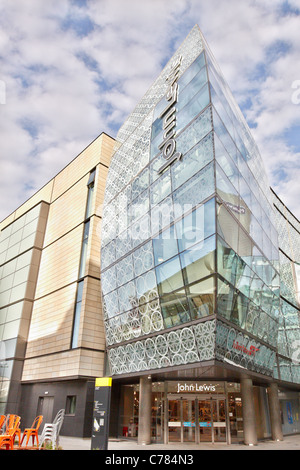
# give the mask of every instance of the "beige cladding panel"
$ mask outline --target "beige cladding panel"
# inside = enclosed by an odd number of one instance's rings
[[[99,163],[103,163],[105,165],[109,165],[113,146],[110,142],[114,143],[114,140],[107,136],[102,134],[93,142],[79,155],[61,172],[55,177],[54,188],[52,196],[52,200],[54,200],[62,194],[69,188],[78,181],[81,177],[87,173]]]
[[[49,356],[29,359],[25,361],[23,372],[22,381],[31,381],[46,380],[56,378],[64,378],[80,376],[87,377],[98,377],[103,375],[104,363],[104,353],[95,351],[84,351],[78,349],[76,350],[63,352]]]
[[[42,188],[23,204],[5,219],[0,223],[0,230],[1,230],[8,225],[31,209],[36,205],[42,201],[46,201],[45,202],[50,204],[53,185],[53,180],[52,180]],[[42,215],[44,218],[44,213]]]
[[[53,180],[52,180],[48,183],[36,193],[27,201],[15,211],[15,218],[19,218],[18,217],[23,214],[41,201],[45,201],[46,203],[50,203],[53,186]]]
[[[83,228],[83,224],[82,224],[44,249],[42,253],[41,261],[35,298],[37,299],[69,284],[77,280],[78,276]]]
[[[81,350],[80,360],[79,367],[79,376],[99,377],[103,376],[104,372],[104,353],[99,351]]]
[[[44,244],[45,247],[65,234],[81,223],[84,219],[87,199],[87,187],[88,175],[87,175],[81,179],[73,186],[52,203],[50,207],[48,219],[47,228]]]
[[[101,288],[100,281],[92,278],[86,278],[84,287],[79,334],[79,346],[89,348],[104,350],[105,348],[105,336],[102,313],[101,302]]]
[[[34,302],[31,321],[26,354],[26,358],[47,354],[49,354],[70,348],[73,321],[75,297],[76,295],[77,283],[74,283],[64,288],[44,297]]]
[[[95,184],[96,188],[95,201],[95,208],[94,213],[99,216],[102,217],[102,207],[104,200],[105,188],[107,175],[108,173],[108,168],[107,168],[102,165],[101,164],[98,168],[96,180]]]
[[[109,166],[113,151],[114,150],[115,140],[106,134],[102,134],[93,142],[56,176],[51,180],[11,214],[2,221],[0,223],[0,231],[33,207],[40,202],[43,201],[50,203],[56,199],[92,169],[100,163],[104,165]]]
[[[111,165],[110,164],[116,141],[112,138],[106,134],[102,134],[101,147],[101,157],[100,162],[107,166]]]

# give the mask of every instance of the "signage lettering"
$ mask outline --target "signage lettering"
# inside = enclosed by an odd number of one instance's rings
[[[158,147],[162,152],[163,156],[167,161],[159,170],[158,173],[162,173],[165,169],[175,161],[181,160],[182,155],[180,152],[176,152],[176,142],[174,138],[175,134],[176,118],[176,111],[175,104],[178,98],[178,86],[177,81],[179,74],[182,57],[180,57],[173,65],[171,72],[165,80],[170,84],[165,97],[168,102],[167,105],[158,118],[163,119],[163,140]]]
[[[216,390],[216,386],[211,384],[210,385],[204,384],[182,384],[178,383],[177,388],[177,393],[184,392],[215,392]]]
[[[254,346],[250,346],[250,348],[248,349],[243,345],[240,344],[236,341],[234,341],[233,344],[233,349],[239,350],[246,354],[250,356],[255,356],[256,352],[260,351],[259,350],[259,348],[257,348]]]

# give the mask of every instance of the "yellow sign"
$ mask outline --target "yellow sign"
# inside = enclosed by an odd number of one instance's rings
[[[98,387],[111,387],[112,385],[112,378],[108,377],[103,377],[101,378],[96,378],[96,381],[95,386]]]

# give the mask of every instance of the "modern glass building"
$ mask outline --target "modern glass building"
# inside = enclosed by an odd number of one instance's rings
[[[59,409],[65,408],[66,412],[61,434],[66,436],[91,437],[95,379],[105,375],[113,378],[110,431],[112,436],[138,440],[141,445],[153,442],[242,442],[253,445],[261,438],[282,439],[284,434],[300,433],[300,324],[299,320],[300,282],[300,223],[270,188],[260,154],[245,120],[230,91],[199,28],[195,26],[119,131],[116,139],[102,133],[41,189],[0,223],[0,414],[20,414],[22,428],[30,426],[36,416],[43,413],[44,422],[51,422]]]
[[[270,436],[281,440],[285,413],[279,408],[278,387],[287,387],[296,407],[293,431],[298,427],[300,377],[299,360],[295,355],[299,344],[299,297],[295,297],[295,279],[289,276],[287,259],[293,261],[295,271],[299,260],[299,221],[295,230],[295,257],[279,248],[278,235],[280,221],[260,154],[245,120],[230,91],[199,28],[195,26],[181,46],[120,129],[107,178],[103,211],[101,246],[101,280],[108,363],[107,374],[113,377],[113,410],[118,409],[111,422],[111,432],[126,437],[138,437],[140,443],[179,441],[227,441],[243,439],[246,444],[256,444],[258,438]]]

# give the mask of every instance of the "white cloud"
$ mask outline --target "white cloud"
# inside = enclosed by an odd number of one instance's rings
[[[292,104],[292,83],[300,78],[299,61],[299,17],[287,9],[287,3],[280,0],[210,0],[175,0],[171,2],[160,0],[88,0],[86,4],[69,0],[13,0],[2,0],[0,11],[0,45],[2,50],[0,76],[6,85],[6,105],[0,105],[0,159],[1,164],[0,183],[0,220],[13,210],[59,171],[101,132],[114,133],[155,79],[166,61],[184,39],[195,23],[199,24],[234,94],[242,105],[246,103],[245,116],[254,127],[253,132],[268,170],[271,182],[281,197],[300,218],[298,204],[300,191],[296,176],[299,172],[299,149],[293,150],[282,131],[289,129],[299,122],[300,105]],[[300,8],[300,0],[289,0],[290,7]],[[275,40],[278,45],[277,55],[274,51]]]

